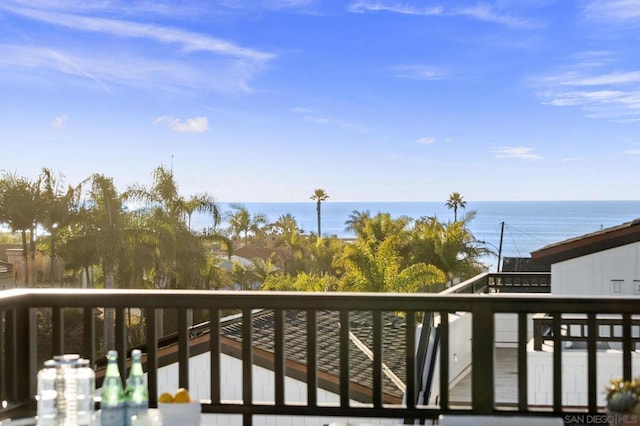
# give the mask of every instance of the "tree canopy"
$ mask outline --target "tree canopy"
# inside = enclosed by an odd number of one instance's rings
[[[453,192],[445,204],[454,211],[454,221],[445,223],[434,217],[395,217],[383,212],[373,215],[368,211],[353,211],[345,222],[345,228],[355,234],[355,239],[347,241],[334,237],[321,237],[321,204],[330,197],[322,188],[315,189],[311,198],[315,201],[318,218],[317,233],[305,234],[292,214],[283,214],[272,222],[261,212],[250,212],[244,205],[235,205],[223,215],[213,195],[204,193],[185,196],[181,194],[172,171],[160,165],[152,173],[152,183],[148,186],[136,184],[119,193],[112,178],[96,173],[76,186],[63,184],[61,176],[45,168],[36,181],[5,173],[0,178],[0,222],[21,235],[25,260],[39,249],[63,257],[70,277],[80,272],[85,286],[101,286],[107,288],[145,288],[242,289],[332,291],[412,292],[438,291],[455,282],[472,276],[485,269],[478,260],[487,253],[477,242],[466,226],[475,217],[472,211],[459,220],[456,212],[467,204],[459,193]],[[203,231],[192,230],[191,219],[195,212],[211,215],[213,226]],[[232,254],[237,250],[245,250],[248,260],[240,264]],[[39,227],[45,231],[37,240],[35,230]],[[25,269],[25,276],[32,280],[32,275]]]

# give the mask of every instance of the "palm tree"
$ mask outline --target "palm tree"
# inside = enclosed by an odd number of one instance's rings
[[[316,201],[317,221],[318,226],[317,228],[318,234],[318,238],[321,238],[321,203],[329,198],[329,195],[322,189],[319,188],[315,189],[313,195],[309,198]]]
[[[380,213],[366,222],[364,230],[352,244],[345,245],[342,255],[337,261],[345,268],[345,272],[340,281],[343,290],[352,291],[397,292],[415,292],[433,288],[437,284],[445,282],[446,278],[444,272],[434,265],[422,261],[413,262],[410,254],[411,233],[407,226],[410,220],[405,217],[394,219],[387,213]]]
[[[234,236],[239,237],[242,233],[244,241],[244,244],[247,245],[249,232],[253,232],[257,236],[260,232],[261,226],[267,223],[267,219],[265,215],[261,213],[251,214],[243,205],[234,205],[231,207],[235,210],[227,213],[230,230]]]
[[[99,174],[94,174],[91,178],[90,198],[92,202],[92,216],[95,225],[97,248],[101,260],[104,277],[104,285],[106,289],[115,289],[115,276],[118,266],[118,260],[123,244],[123,214],[122,197],[118,194],[112,179]],[[113,311],[105,308],[104,319],[104,348],[107,350],[112,348],[114,343],[113,318]]]
[[[49,253],[51,258],[50,269],[50,274],[52,281],[56,282],[56,277],[60,275],[53,270],[57,260],[56,245],[58,234],[61,228],[68,226],[78,217],[80,187],[75,188],[69,185],[66,190],[62,190],[61,185],[61,179],[54,177],[50,169],[43,167],[41,175],[41,192],[43,204],[43,208],[41,221],[43,226],[49,233]]]
[[[184,201],[182,207],[187,216],[187,226],[190,231],[191,227],[191,219],[194,212],[208,213],[212,215],[214,223],[214,229],[220,221],[220,214],[219,207],[214,198],[214,197],[206,193],[192,195],[188,200]]]
[[[345,232],[355,232],[356,237],[361,236],[364,230],[366,224],[371,218],[370,211],[366,210],[361,212],[357,210],[353,210],[348,219],[345,223]]]
[[[477,247],[476,240],[466,226],[475,216],[475,211],[471,211],[460,221],[449,223],[442,223],[434,217],[424,217],[417,220],[411,236],[411,244],[412,262],[427,262],[437,267],[445,273],[449,282],[456,278],[465,279],[480,272],[481,268],[478,258],[487,252],[484,249]]]
[[[180,266],[187,266],[178,264],[178,257],[201,264],[202,247],[198,247],[193,240],[194,237],[188,228],[188,219],[193,211],[200,209],[205,210],[210,207],[209,202],[213,202],[212,197],[200,196],[193,197],[194,202],[186,202],[179,194],[177,185],[172,172],[160,165],[153,171],[153,184],[148,188],[139,185],[131,186],[124,195],[126,199],[133,199],[143,202],[144,207],[134,213],[139,216],[140,228],[146,230],[143,242],[153,248],[154,265],[150,274],[155,288],[163,289],[187,286],[193,277],[189,274],[183,275],[179,270]],[[192,258],[186,253],[192,253]]]
[[[454,211],[454,222],[457,222],[457,214],[458,208],[466,208],[466,203],[460,193],[454,192],[450,194],[449,198],[445,204],[446,207]]]

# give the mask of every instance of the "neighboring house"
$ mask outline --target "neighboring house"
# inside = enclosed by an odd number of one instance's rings
[[[555,295],[590,295],[611,296],[640,295],[640,218],[636,220],[546,246],[531,253],[533,261],[549,265],[551,270],[551,293]],[[566,341],[563,347],[563,387],[567,403],[576,405],[585,404],[587,399],[585,377],[587,369],[586,340],[584,317],[567,314],[563,314],[563,336],[582,338],[582,341]],[[597,376],[598,388],[603,389],[610,379],[621,375],[621,326],[602,323],[598,327],[598,361]],[[535,380],[530,380],[530,394],[539,395],[542,403],[551,401],[548,392],[552,366],[550,348],[530,351],[528,359],[531,376],[535,376]],[[640,374],[640,354],[636,351],[632,354],[633,376]],[[550,321],[550,317],[540,314],[538,321]],[[599,395],[599,404],[604,405],[604,393]],[[621,321],[617,318],[603,318],[602,321]],[[634,325],[634,334],[638,333],[639,325]]]
[[[62,281],[64,270],[64,261],[59,258],[52,263],[50,256],[40,251],[36,251],[35,256],[35,264],[30,267],[31,281],[30,285],[36,286],[49,285],[54,281],[58,283]],[[0,261],[10,264],[8,268],[12,273],[11,278],[6,277],[6,272],[1,278],[0,284],[5,286],[0,288],[8,288],[18,286],[25,286],[24,261],[22,246],[21,244],[0,244]]]
[[[551,265],[551,294],[568,295],[640,295],[640,218],[627,223],[549,245],[531,253],[532,259],[536,262]]]
[[[14,288],[13,271],[13,265],[5,261],[0,260],[0,289],[4,290],[5,289]]]
[[[503,259],[501,271],[504,272],[550,272],[550,266],[546,264],[542,264],[534,261],[531,257],[506,257]]]
[[[269,246],[265,247],[259,246],[244,246],[234,249],[233,254],[248,259],[261,259],[265,261],[270,261],[279,268],[286,269],[287,262],[291,261],[293,258],[289,250],[283,247],[273,247]]]
[[[349,348],[350,398],[353,405],[372,403],[372,366],[373,355],[369,349],[373,345],[371,312],[352,311],[350,315],[350,343]],[[320,311],[316,315],[317,331],[316,349],[318,358],[323,361],[318,366],[318,404],[338,404],[340,400],[339,388],[340,368],[339,338],[338,313],[333,311]],[[298,310],[285,310],[284,317],[287,339],[284,343],[286,379],[285,384],[285,399],[287,403],[306,402],[306,359],[307,354],[306,323],[306,312]],[[274,312],[270,310],[255,311],[252,318],[253,358],[252,379],[253,398],[257,401],[275,401],[274,388]],[[382,316],[384,349],[383,358],[383,404],[401,404],[405,389],[405,320],[390,312],[384,312]],[[220,325],[221,347],[221,400],[242,400],[242,348],[241,339],[242,315],[235,315],[223,319]],[[196,399],[210,399],[210,372],[209,327],[207,322],[193,327],[190,342],[189,392]],[[174,392],[178,387],[178,365],[172,357],[174,351],[169,345],[159,352],[158,392]],[[331,419],[305,418],[305,425],[323,425],[329,423]],[[278,425],[297,425],[301,418],[277,418]],[[216,424],[236,424],[231,417],[220,415]],[[255,424],[277,424],[257,421]],[[397,424],[389,419],[388,424]]]

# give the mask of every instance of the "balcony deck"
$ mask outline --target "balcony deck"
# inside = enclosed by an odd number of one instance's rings
[[[495,348],[495,399],[497,405],[516,407],[518,400],[518,365],[517,348]],[[469,371],[456,385],[451,388],[450,395],[450,401],[452,406],[471,406],[471,385],[472,375]]]

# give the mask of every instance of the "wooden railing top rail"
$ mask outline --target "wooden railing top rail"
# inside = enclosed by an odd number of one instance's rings
[[[490,303],[494,312],[563,313],[640,314],[640,304],[630,303],[631,299],[640,301],[640,296],[574,296],[543,294],[515,294],[503,293],[491,294],[445,293],[372,293],[227,291],[173,290],[112,290],[90,289],[13,289],[0,291],[0,309],[20,307],[118,307],[211,309],[271,309],[394,310],[422,312],[426,309],[434,311],[472,311],[475,304]]]

